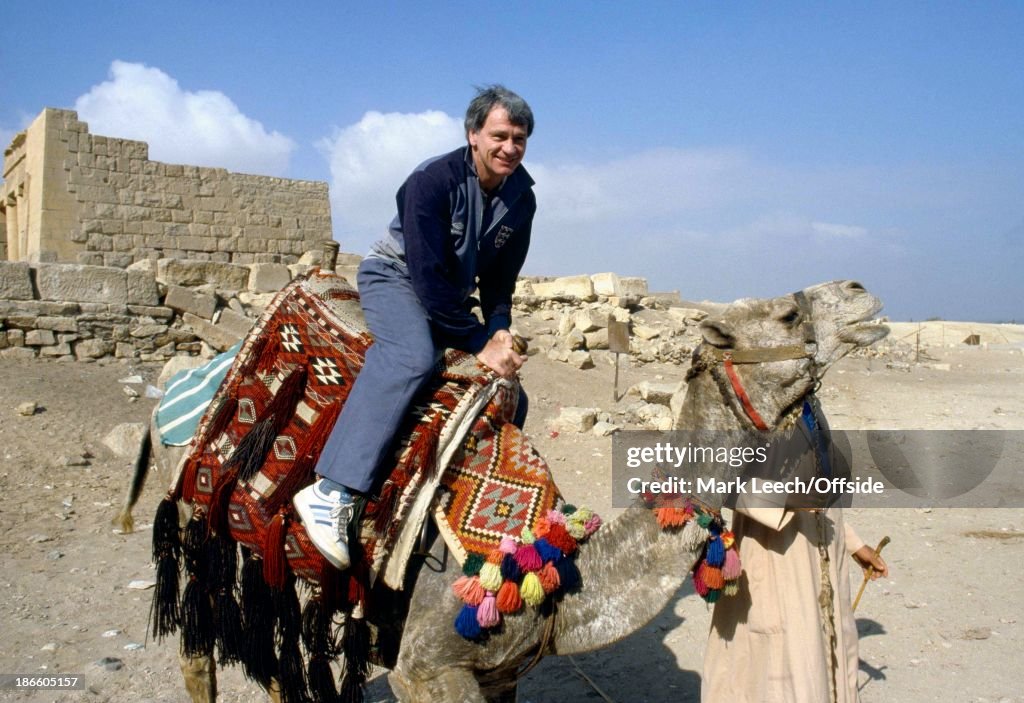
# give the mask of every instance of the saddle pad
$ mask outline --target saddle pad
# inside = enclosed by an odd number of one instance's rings
[[[525,529],[534,530],[539,521],[563,502],[546,463],[519,428],[509,422],[496,428],[493,416],[485,413],[478,418],[454,460],[450,464],[439,487],[435,517],[439,529],[449,548],[462,565],[473,554],[485,557],[499,547],[503,538],[508,537],[518,540]]]
[[[226,535],[264,558],[264,578],[274,586],[284,583],[287,568],[312,584],[322,584],[331,568],[312,544],[292,510],[291,495],[313,480],[313,470],[371,341],[362,324],[357,294],[338,276],[315,274],[295,281],[280,292],[251,331],[204,418],[182,475],[181,496],[207,519],[209,533]],[[442,472],[476,415],[486,407],[502,423],[513,415],[518,396],[515,384],[498,378],[466,353],[448,350],[435,378],[416,400],[399,436],[395,467],[375,500],[368,502],[361,525],[363,557],[351,568],[349,592],[363,592],[382,571],[389,586],[400,587],[414,539],[408,536],[420,527]]]

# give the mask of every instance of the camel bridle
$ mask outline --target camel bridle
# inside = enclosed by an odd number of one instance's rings
[[[804,319],[801,326],[805,334],[804,343],[771,347],[753,347],[745,349],[722,349],[709,345],[701,352],[707,354],[717,363],[722,363],[734,394],[748,420],[760,431],[769,431],[770,427],[754,407],[735,369],[735,365],[759,364],[804,359],[813,360],[817,349],[817,343],[814,332],[811,305],[803,291],[797,291],[793,295]],[[812,393],[821,385],[812,363],[811,374],[814,385]]]

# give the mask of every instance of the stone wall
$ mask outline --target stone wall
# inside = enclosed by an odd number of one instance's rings
[[[176,258],[239,264],[296,262],[303,252],[318,249],[321,242],[332,239],[327,183],[233,173],[224,169],[170,164],[149,160],[147,143],[91,134],[74,111],[46,108],[24,132],[18,134],[4,153],[4,184],[0,196],[0,216],[6,228],[6,252],[0,255],[11,261],[70,262],[123,268],[142,259]]]
[[[173,259],[143,260],[126,269],[76,264],[9,262],[0,261],[0,358],[26,358],[46,357],[64,360],[89,360],[110,357],[160,362],[178,354],[212,354],[226,349],[243,337],[276,292],[298,274],[309,270],[311,264],[237,264]],[[304,260],[314,262],[317,256],[306,254]]]

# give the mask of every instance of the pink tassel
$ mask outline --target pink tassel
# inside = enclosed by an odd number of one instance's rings
[[[588,519],[584,525],[584,529],[587,536],[592,534],[601,526],[602,522],[600,516],[595,513]]]
[[[566,515],[559,511],[550,509],[546,517],[550,525],[558,524],[564,526],[566,521]]]
[[[543,565],[542,559],[534,546],[530,545],[526,545],[518,548],[514,556],[517,563],[524,572],[537,572]]]
[[[452,589],[456,596],[469,605],[478,606],[483,600],[486,593],[480,583],[478,576],[468,577],[462,576],[453,583]]]
[[[722,575],[726,581],[732,581],[738,579],[742,572],[742,567],[740,558],[736,549],[731,549],[726,552],[724,564],[722,568]]]
[[[499,549],[503,554],[513,554],[517,551],[518,547],[516,540],[507,536],[502,538]]]
[[[497,626],[501,620],[497,607],[495,597],[493,593],[488,593],[483,599],[477,610],[477,621],[480,626],[485,628]]]

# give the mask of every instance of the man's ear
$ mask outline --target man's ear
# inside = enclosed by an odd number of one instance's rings
[[[472,148],[476,148],[476,145],[478,133],[471,130],[466,133],[467,142]]]
[[[703,336],[706,342],[713,346],[724,349],[732,348],[735,344],[735,337],[730,331],[728,325],[722,321],[706,320],[699,325]]]

